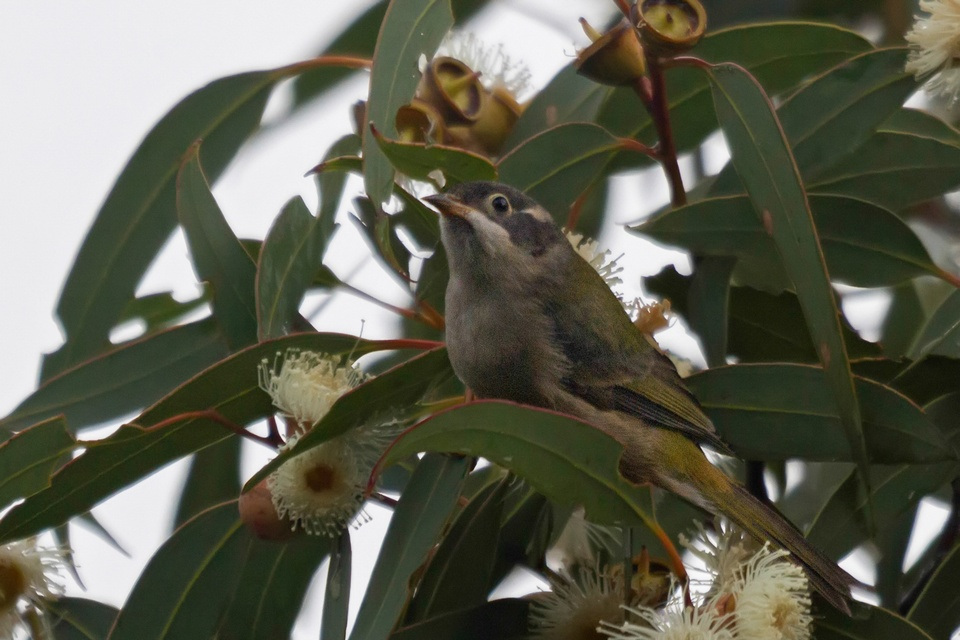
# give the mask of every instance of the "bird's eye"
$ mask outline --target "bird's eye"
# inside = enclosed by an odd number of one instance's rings
[[[490,200],[493,210],[499,213],[507,213],[510,209],[510,204],[506,197],[500,195],[496,195]]]

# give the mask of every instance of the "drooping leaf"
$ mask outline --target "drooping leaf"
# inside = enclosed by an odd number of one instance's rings
[[[256,267],[231,230],[213,196],[199,163],[200,143],[192,147],[182,165],[177,178],[176,197],[178,217],[184,229],[199,279],[210,283],[213,289],[213,313],[229,345],[235,349],[251,344],[257,340],[257,314],[255,296]]]
[[[459,496],[462,483],[468,471],[469,461],[463,457],[456,458],[442,455],[427,455],[420,461],[394,511],[376,564],[350,636],[351,640],[384,640],[388,638],[409,598],[411,588],[410,579],[415,570],[420,566],[435,543]]]
[[[337,541],[336,548],[331,551],[326,584],[321,623],[321,637],[327,640],[345,640],[347,631],[351,584],[352,562],[352,550],[349,530],[345,530],[340,533]]]
[[[601,127],[587,123],[567,123],[544,131],[524,141],[499,160],[497,166],[500,181],[516,187],[534,199],[551,212],[559,224],[563,224],[568,210],[574,202],[599,176],[601,172],[621,143],[617,138]]]
[[[826,375],[833,399],[839,409],[842,425],[865,488],[869,492],[868,461],[860,411],[838,314],[823,254],[797,168],[771,103],[757,81],[737,65],[722,64],[712,67],[708,74],[711,80],[717,115],[731,149],[733,163],[762,223],[773,237],[788,275],[792,281]]]
[[[485,602],[492,587],[491,578],[497,551],[505,495],[510,486],[508,478],[504,478],[500,482],[489,484],[476,495],[459,514],[430,559],[407,613],[407,621],[425,620],[441,614],[480,605]]]
[[[403,285],[410,280],[407,266],[410,260],[410,253],[406,246],[400,241],[396,233],[394,219],[388,214],[374,206],[373,202],[367,197],[359,197],[354,199],[355,214],[352,218],[382,264]]]
[[[322,260],[326,238],[319,219],[312,216],[302,199],[298,196],[288,202],[274,222],[261,248],[256,270],[256,295],[258,334],[260,341],[279,337],[287,332],[298,314],[298,310],[304,294],[319,268]]]
[[[372,134],[380,148],[387,157],[395,169],[411,178],[427,181],[434,181],[435,177],[431,174],[439,170],[448,184],[453,184],[475,180],[496,180],[496,170],[492,163],[485,157],[476,153],[459,148],[440,144],[429,144],[388,140],[379,131],[373,130]]]
[[[336,222],[336,215],[346,187],[347,175],[341,171],[318,170],[315,175],[318,192],[319,208],[316,216],[318,221],[321,246],[326,247],[332,238],[338,226]],[[320,166],[324,167],[328,161],[345,156],[356,156],[360,152],[361,138],[355,134],[348,134],[334,142],[328,150]],[[358,158],[356,173],[362,173],[362,166]]]
[[[396,138],[395,115],[398,109],[412,99],[419,80],[418,61],[421,55],[432,56],[442,39],[454,22],[449,0],[391,0],[381,24],[373,59],[369,95],[366,107],[366,121],[389,138]],[[368,128],[361,132],[364,163],[364,182],[367,195],[378,211],[391,194],[394,174],[393,168]]]
[[[857,375],[875,380],[895,389],[921,406],[958,389],[956,381],[960,379],[960,360],[939,356],[928,356],[919,361],[912,361],[908,359],[895,360],[875,358],[861,360],[852,363],[852,368]]]
[[[691,327],[699,336],[704,349],[708,365],[712,367],[726,365],[729,306],[730,278],[736,263],[735,258],[724,256],[710,256],[699,259],[687,296],[687,303]]]
[[[91,359],[48,379],[8,416],[0,420],[0,429],[7,431],[20,429],[36,421],[61,414],[65,416],[71,428],[78,429],[115,418],[157,400],[176,386],[227,354],[227,349],[221,333],[211,318],[159,332],[118,346],[100,356]]]
[[[385,467],[413,453],[425,451],[445,451],[486,458],[513,471],[550,499],[559,503],[585,506],[590,521],[605,524],[653,522],[642,507],[644,503],[643,491],[619,476],[618,466],[623,447],[612,438],[595,428],[572,417],[502,401],[477,401],[441,412],[411,428],[388,451],[381,464]]]
[[[174,228],[177,220],[175,205],[175,180],[184,152],[198,139],[204,139],[203,162],[211,181],[216,179],[245,140],[257,128],[273,85],[287,75],[286,69],[241,74],[217,80],[186,97],[160,120],[147,135],[117,179],[86,238],[64,286],[57,309],[67,339],[63,348],[45,358],[42,375],[45,379],[93,357],[109,346],[109,332],[121,316],[143,274]]]
[[[241,442],[239,438],[230,438],[198,451],[192,458],[187,476],[181,491],[173,526],[178,527],[210,507],[236,499],[240,493],[240,468]]]
[[[288,542],[282,543],[253,539],[229,609],[221,618],[215,638],[242,638],[252,640],[271,640],[291,637],[294,625],[304,604],[304,599],[313,577],[324,558],[330,553],[332,542],[324,536],[298,535]]]
[[[151,558],[125,603],[109,636],[109,640],[208,639],[214,636],[224,611],[229,607],[253,543],[251,535],[239,520],[236,502],[230,502],[205,512],[176,531]]]
[[[16,500],[36,493],[49,485],[50,477],[58,465],[78,445],[62,415],[45,420],[19,432],[0,444],[0,508],[4,508]]]
[[[921,359],[929,355],[941,355],[953,358],[960,358],[960,290],[954,292],[940,304],[915,340],[910,350],[910,357],[915,360]]]
[[[44,604],[50,618],[53,636],[57,640],[106,640],[110,630],[119,612],[115,607],[92,599],[71,597],[62,597]]]
[[[815,637],[819,640],[877,640],[883,638],[902,640],[934,640],[925,631],[912,622],[886,609],[864,605],[866,611],[853,616],[848,616],[825,604],[817,603],[815,621]]]
[[[871,203],[843,196],[812,194],[808,198],[813,223],[819,236],[827,268],[832,279],[855,286],[870,287],[894,285],[919,275],[940,273],[915,233],[895,214]],[[697,254],[733,256],[751,264],[751,269],[768,274],[767,282],[782,282],[782,289],[791,285],[785,274],[776,242],[755,213],[747,196],[723,196],[704,199],[682,207],[666,210],[631,229],[668,244],[679,245]]]
[[[145,324],[145,333],[149,334],[172,325],[178,320],[194,311],[199,309],[210,302],[210,291],[205,287],[197,297],[182,302],[176,299],[171,292],[155,293],[134,298],[126,305],[119,322],[139,321]]]
[[[437,348],[414,357],[369,380],[343,396],[333,405],[328,413],[306,434],[298,440],[295,446],[283,452],[257,472],[245,485],[244,491],[248,491],[287,460],[308,450],[372,418],[384,419],[403,416],[416,410],[416,404],[430,390],[453,375],[445,349]]]
[[[523,640],[528,638],[528,625],[530,602],[526,599],[510,598],[494,600],[479,606],[442,615],[401,628],[389,636],[390,640],[486,640],[493,638],[500,640]]]
[[[826,172],[810,183],[810,190],[841,194],[873,202],[896,211],[954,189],[960,184],[960,133],[941,120],[927,113],[910,109],[900,109],[884,122],[862,145],[843,157]]]
[[[272,360],[287,349],[302,349],[342,356],[352,352],[355,357],[375,351],[413,346],[400,341],[366,341],[348,335],[311,333],[294,335],[250,347],[216,364],[184,384],[140,415],[133,424],[125,425],[105,439],[86,443],[85,452],[68,463],[53,476],[51,486],[13,508],[0,523],[0,541],[25,537],[61,523],[76,515],[87,511],[102,500],[151,473],[167,463],[221,441],[236,436],[219,422],[210,419],[208,411],[217,411],[224,419],[243,425],[274,413],[270,398],[258,385],[258,368],[264,359]],[[374,411],[376,407],[366,406],[367,411]]]
[[[870,465],[870,499],[876,531],[883,530],[928,494],[934,491],[957,474],[958,466],[955,461],[927,464],[905,465]],[[831,557],[840,558],[871,536],[867,517],[868,507],[859,475],[855,472],[849,475],[824,504],[807,533],[810,542],[821,549]]]
[[[743,458],[754,460],[785,460],[791,458],[825,461],[854,461],[841,427],[838,410],[830,400],[830,391],[819,367],[795,364],[740,364],[712,368],[687,378],[686,383],[698,399],[724,439]],[[921,408],[891,388],[863,378],[855,378],[870,461],[878,463],[943,461],[952,458],[953,454],[940,431],[928,421]]]
[[[934,572],[907,614],[907,619],[922,628],[935,638],[948,638],[960,624],[960,589],[957,588],[956,579],[957,572],[960,567],[960,546],[954,546]]]

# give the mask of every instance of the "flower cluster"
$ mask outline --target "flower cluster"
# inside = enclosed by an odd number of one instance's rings
[[[790,561],[786,552],[761,545],[736,528],[719,525],[717,534],[709,534],[702,525],[693,541],[683,541],[691,553],[702,562],[704,578],[692,582],[699,590],[695,595],[687,586],[682,590],[668,583],[664,573],[652,570],[648,560],[640,562],[630,587],[631,598],[626,599],[621,573],[609,568],[602,571],[582,569],[576,579],[560,577],[551,580],[553,592],[536,601],[533,618],[538,638],[562,640],[588,639],[605,637],[617,640],[809,640],[812,636],[811,602],[808,581],[802,569]],[[644,584],[658,586],[654,589],[643,589]]]
[[[18,631],[36,624],[42,617],[42,608],[45,601],[55,599],[64,592],[58,580],[60,569],[64,562],[64,550],[37,546],[35,539],[10,542],[0,547],[0,638],[13,638]]]
[[[271,520],[278,518],[291,530],[301,528],[309,534],[335,536],[361,512],[364,491],[372,469],[389,442],[395,437],[397,430],[393,425],[359,425],[293,457],[267,478],[266,485],[268,493],[252,491],[250,500],[269,498],[273,508],[265,513],[260,505],[246,505],[247,521],[262,537],[283,537]],[[289,350],[277,355],[272,363],[265,359],[261,364],[259,372],[260,385],[271,397],[275,406],[288,416],[290,428],[280,452],[288,451],[326,415],[336,400],[365,380],[366,376],[351,362],[327,355],[308,351]]]
[[[955,102],[960,98],[960,16],[960,0],[921,0],[919,7],[930,15],[923,17],[918,17],[912,30],[905,36],[912,49],[909,55],[906,70],[920,78],[928,78],[926,88],[933,93],[939,93]]]

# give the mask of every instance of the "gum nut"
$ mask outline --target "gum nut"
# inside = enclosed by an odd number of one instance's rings
[[[424,72],[417,90],[417,97],[432,106],[441,116],[445,124],[467,124],[476,120],[482,106],[485,91],[479,80],[479,74],[460,61],[449,57],[439,57],[431,60]]]
[[[270,491],[267,485],[267,479],[264,479],[251,490],[241,495],[238,501],[238,507],[241,519],[250,530],[260,539],[274,541],[281,541],[291,539],[295,534],[291,527],[290,522],[279,518],[273,505]]]

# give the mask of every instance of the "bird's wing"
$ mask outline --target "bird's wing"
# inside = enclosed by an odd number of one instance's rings
[[[565,276],[587,280],[588,285],[565,289],[587,294],[576,297],[562,293],[548,304],[547,313],[552,318],[555,339],[560,345],[569,364],[568,371],[563,383],[567,390],[600,409],[615,410],[634,416],[652,426],[678,431],[695,442],[707,444],[721,452],[730,453],[729,446],[722,441],[698,402],[685,386],[671,361],[648,342],[643,333],[633,325],[619,301],[589,264],[577,258]]]

